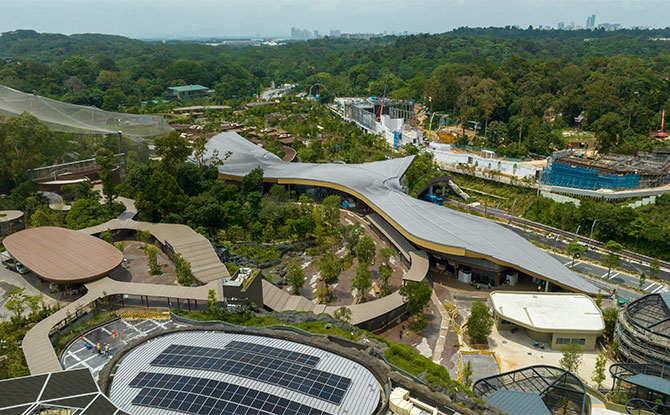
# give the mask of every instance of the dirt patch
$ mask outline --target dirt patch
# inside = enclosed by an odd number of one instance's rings
[[[148,273],[148,261],[143,248],[147,246],[146,244],[134,241],[129,242],[123,253],[126,264],[110,274],[110,277],[116,280],[126,282],[145,283],[163,285],[178,285],[176,279],[176,274],[173,263],[164,253],[157,249],[157,259],[163,273],[161,275],[153,276]]]
[[[438,339],[441,321],[439,310],[430,302],[426,314],[428,321],[428,325],[418,332],[411,329],[411,323],[408,319],[402,323],[395,326],[384,332],[378,335],[390,341],[403,344],[413,348],[419,352],[424,351],[425,353],[426,341],[431,353],[431,357]]]

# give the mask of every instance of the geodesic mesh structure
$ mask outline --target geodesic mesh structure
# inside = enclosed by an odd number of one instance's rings
[[[656,293],[647,295],[630,303],[620,311],[613,338],[619,342],[619,356],[624,362],[647,363],[655,363],[670,365],[670,293]]]
[[[545,412],[554,415],[581,415],[585,414],[586,396],[586,389],[580,379],[570,372],[557,367],[541,365],[536,365],[480,379],[474,383],[472,390],[475,396],[486,401],[488,397],[499,391],[512,392],[521,392],[529,394],[537,394],[547,408]],[[516,402],[521,406],[522,402]]]
[[[168,123],[161,116],[129,114],[105,111],[98,108],[65,103],[33,94],[26,93],[4,86],[0,85],[0,116],[12,116],[26,112],[30,113],[46,124],[51,131],[71,133],[107,134],[120,132],[125,135],[134,138],[150,137],[165,134],[172,130]]]

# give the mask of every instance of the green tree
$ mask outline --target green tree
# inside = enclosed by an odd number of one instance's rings
[[[371,286],[371,274],[369,268],[369,264],[366,262],[359,262],[356,272],[355,276],[352,283],[352,287],[356,289],[361,299],[364,300],[366,296],[365,297],[365,293]]]
[[[351,311],[348,307],[343,306],[336,309],[333,314],[333,317],[341,321],[346,324],[350,324],[352,312]]]
[[[598,389],[601,389],[603,381],[607,378],[605,373],[607,361],[607,355],[605,351],[602,351],[598,356],[595,363],[594,370],[592,375],[591,380],[597,385]]]
[[[472,386],[472,374],[473,374],[471,362],[469,360],[464,367],[463,369],[462,376],[462,383],[469,388]]]
[[[423,315],[423,313],[431,298],[431,287],[422,282],[409,282],[401,287],[399,293],[403,298],[408,314],[412,315],[416,319],[420,319]]]
[[[608,308],[603,311],[603,317],[605,329],[603,334],[607,342],[611,342],[613,340],[614,332],[616,325],[618,317],[618,310],[615,308]]]
[[[291,264],[288,269],[287,274],[287,278],[292,289],[295,295],[299,295],[302,288],[305,282],[305,276],[303,271],[299,264]]]
[[[472,305],[471,312],[466,323],[466,331],[474,343],[485,343],[492,330],[493,323],[493,319],[486,306],[486,304],[480,301],[474,301]]]
[[[357,221],[356,223],[349,225],[343,226],[343,235],[347,252],[347,256],[352,257],[356,255],[356,248],[362,235],[364,234],[364,230]]]
[[[116,166],[115,159],[113,152],[104,148],[98,151],[95,158],[96,164],[100,167],[98,174],[101,180],[103,188],[102,191],[105,197],[106,204],[112,205],[118,194],[116,185],[113,179],[113,171]]]
[[[613,340],[610,350],[611,357],[614,359],[616,359],[618,355],[619,347],[619,343],[617,339]]]
[[[14,313],[13,318],[17,321],[22,321],[22,315],[26,308],[27,304],[26,305],[28,296],[25,293],[25,288],[16,288],[6,292],[7,300],[4,305],[6,309]]]
[[[218,302],[217,297],[216,299],[216,294],[215,290],[211,289],[209,290],[208,291],[208,310],[211,314],[215,314]]]
[[[157,260],[157,248],[153,245],[148,245],[145,249],[145,254],[147,257],[149,269],[149,273],[152,275],[160,275],[162,272],[161,268]]]
[[[114,243],[113,236],[110,228],[106,230],[101,232],[100,235],[102,239],[106,242],[110,244],[112,244]]]
[[[176,166],[184,162],[192,152],[192,149],[186,138],[182,137],[179,132],[174,131],[166,135],[154,139],[155,149],[157,155],[161,157],[161,161],[167,172],[172,175],[176,174]]]
[[[386,264],[382,264],[379,268],[380,288],[380,292],[382,297],[383,297],[389,294],[389,289],[388,282],[393,272],[392,268]]]
[[[559,366],[564,369],[574,374],[578,374],[578,369],[582,362],[582,352],[580,346],[576,343],[571,342],[566,344],[561,347],[562,356],[559,362]]]
[[[574,262],[575,264],[576,259],[580,258],[582,254],[586,252],[587,248],[581,244],[580,244],[578,239],[574,238],[567,246],[566,250],[568,254],[572,259],[571,267],[574,267]]]
[[[223,155],[216,149],[209,151],[206,146],[208,140],[207,136],[203,135],[193,139],[192,147],[193,153],[193,161],[199,168],[206,165],[215,166],[219,166],[223,165],[225,160],[231,155],[230,153]]]
[[[603,298],[601,289],[599,288],[597,293],[595,303],[598,308],[601,308],[602,306],[602,302]]]
[[[356,247],[356,255],[358,259],[359,263],[373,264],[375,259],[376,251],[376,246],[374,241],[371,237],[367,236],[360,237],[360,239]]]
[[[621,258],[619,254],[622,250],[623,246],[617,242],[610,240],[604,245],[608,252],[603,254],[603,258],[604,262],[608,265],[608,269],[607,278],[609,279],[612,268],[617,266],[620,264]]]
[[[660,271],[660,264],[658,258],[654,258],[650,261],[649,266],[649,271],[650,275],[652,278],[656,278],[656,276]]]
[[[39,166],[44,154],[45,148],[53,140],[53,136],[46,126],[35,117],[27,112],[20,114],[20,115],[9,117],[4,120],[2,131],[0,131],[0,148],[3,152],[3,161],[7,163],[9,172],[17,182],[26,179],[28,170]]]
[[[77,230],[97,225],[113,218],[119,214],[119,210],[123,211],[124,207],[118,203],[113,205],[101,205],[97,199],[89,198],[83,198],[74,202],[65,217],[65,223],[68,228]]]
[[[253,192],[262,192],[263,180],[264,171],[261,167],[256,167],[243,177],[242,182],[242,194],[245,196]]]
[[[146,189],[138,194],[136,198],[135,204],[138,210],[139,219],[150,222],[160,222],[166,220],[170,214],[182,214],[187,200],[187,197],[179,187],[174,177],[165,170],[161,169],[156,169],[153,173]]]
[[[151,237],[151,233],[147,230],[136,230],[135,235],[136,240],[142,242],[147,242],[149,241]]]
[[[342,261],[331,252],[327,252],[319,261],[320,280],[322,284],[321,298],[327,302],[332,300],[332,294],[330,290],[330,286],[337,283],[339,276],[342,271]]]
[[[55,226],[62,226],[62,217],[61,213],[52,209],[45,205],[40,205],[36,210],[30,217],[30,223],[32,227]]]
[[[185,259],[182,255],[178,253],[174,257],[175,270],[179,284],[185,286],[189,286],[193,285],[191,265],[189,261]]]
[[[645,283],[646,279],[646,275],[643,271],[639,276],[639,287],[641,290],[643,286]]]

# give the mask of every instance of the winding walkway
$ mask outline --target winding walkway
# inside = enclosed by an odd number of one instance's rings
[[[373,214],[366,217],[371,224],[375,228],[387,238],[405,260],[411,263],[410,268],[403,277],[403,281],[421,282],[425,279],[429,269],[429,262],[427,252],[415,249],[410,242],[394,229],[378,215]],[[292,310],[310,312],[316,314],[327,313],[332,315],[341,306],[329,306],[317,304],[303,296],[292,295],[268,281],[263,280],[263,301],[265,306],[277,312]],[[358,325],[387,314],[403,306],[404,301],[398,290],[385,297],[359,304],[343,306],[351,310],[351,324]]]
[[[98,299],[111,295],[127,295],[172,298],[207,301],[209,290],[214,290],[218,300],[223,300],[222,286],[217,280],[206,285],[197,287],[188,287],[120,282],[107,277],[85,285],[88,291],[85,295],[36,324],[25,336],[22,343],[22,348],[30,371],[33,375],[63,370],[50,340],[49,334],[54,326],[61,322],[69,315],[74,315],[79,308],[85,307]]]
[[[451,317],[447,311],[437,295],[435,290],[433,290],[431,296],[431,300],[438,309],[441,317],[441,322],[439,334],[433,353],[432,359],[436,364],[441,364],[441,357],[443,353],[451,321]]]

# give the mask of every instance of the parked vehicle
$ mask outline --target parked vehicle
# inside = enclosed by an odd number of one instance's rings
[[[434,194],[430,193],[426,193],[420,198],[422,199],[429,202],[440,205],[443,205],[443,198]]]
[[[5,252],[0,253],[0,257],[5,267],[11,270],[23,275],[28,273],[31,271],[22,264],[14,259]]]

